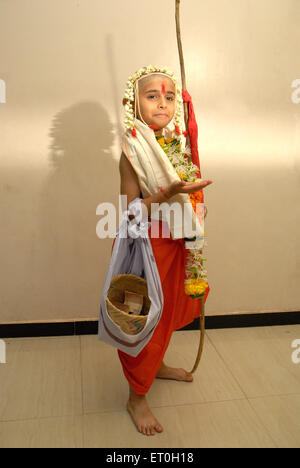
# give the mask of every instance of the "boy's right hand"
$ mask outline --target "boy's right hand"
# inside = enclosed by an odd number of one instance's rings
[[[176,180],[171,183],[166,190],[169,197],[170,196],[171,197],[179,193],[192,193],[200,190],[214,182],[211,180],[204,180],[200,182],[190,182],[180,181]]]

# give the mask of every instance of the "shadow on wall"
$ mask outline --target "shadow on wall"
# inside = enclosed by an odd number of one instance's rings
[[[99,203],[106,201],[117,203],[119,188],[119,177],[118,162],[113,159],[110,149],[113,143],[113,127],[106,112],[101,105],[90,102],[83,102],[58,113],[53,120],[50,136],[51,140],[49,162],[52,170],[41,191],[38,217],[39,223],[39,241],[40,251],[35,260],[38,264],[34,269],[37,274],[36,294],[39,299],[40,306],[45,308],[41,314],[54,319],[85,317],[97,317],[102,284],[109,259],[112,239],[99,239],[96,235],[96,226],[98,219],[95,209]]]

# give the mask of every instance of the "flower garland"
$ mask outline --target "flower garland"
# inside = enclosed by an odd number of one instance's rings
[[[184,284],[185,288],[185,293],[193,298],[197,298],[203,296],[208,286],[207,279],[207,270],[204,268],[203,263],[206,259],[202,257],[202,249],[197,248],[197,237],[195,246],[188,246],[190,241],[185,241],[186,255],[185,280]],[[173,138],[165,140],[164,136],[157,136],[156,139],[165,152],[181,180],[192,182],[196,182],[200,180],[193,175],[200,170],[193,162],[188,162],[188,154],[190,154],[190,150],[187,146],[182,152],[180,139]],[[202,203],[203,199],[201,191],[200,191],[189,194],[189,195],[193,208],[196,214],[196,209],[197,203]],[[204,245],[208,245],[205,241]]]
[[[188,131],[182,131],[184,110],[183,105],[182,91],[173,72],[166,67],[160,67],[149,65],[140,69],[127,79],[124,101],[125,112],[124,123],[127,130],[130,130],[133,137],[138,136],[134,127],[136,118],[135,107],[136,103],[135,98],[139,80],[148,75],[160,73],[168,76],[174,82],[176,93],[174,121],[176,134],[187,136]],[[207,272],[203,266],[203,261],[207,261],[202,256],[202,251],[199,245],[203,245],[202,239],[195,237],[194,242],[190,240],[185,240],[186,259],[185,266],[185,281],[184,283],[185,293],[193,298],[197,298],[203,296],[208,287],[207,278]],[[196,165],[188,161],[188,157],[191,153],[190,148],[187,147],[182,150],[182,144],[180,138],[174,138],[165,140],[164,136],[158,136],[157,140],[169,158],[181,180],[195,182],[200,180],[193,174],[200,170]],[[197,203],[203,203],[203,196],[201,191],[189,194],[190,201],[196,214]]]
[[[181,134],[182,132],[182,125],[183,105],[182,92],[173,71],[171,71],[166,67],[159,67],[150,65],[137,70],[133,75],[129,77],[126,84],[126,88],[124,98],[126,101],[125,108],[125,112],[124,123],[125,127],[131,131],[132,135],[136,137],[136,131],[134,127],[135,121],[136,119],[134,105],[137,84],[138,80],[142,78],[147,75],[152,74],[160,73],[166,75],[171,78],[174,83],[176,91],[176,103],[174,121],[175,125],[176,133]]]

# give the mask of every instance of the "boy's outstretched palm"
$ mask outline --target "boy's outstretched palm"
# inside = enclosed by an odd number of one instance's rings
[[[178,193],[192,193],[200,190],[211,184],[213,182],[210,180],[204,180],[200,182],[191,182],[179,181],[175,181],[170,184],[169,189],[170,194],[174,195]]]

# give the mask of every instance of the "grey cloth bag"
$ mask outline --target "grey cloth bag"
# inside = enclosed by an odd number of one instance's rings
[[[137,215],[142,212],[140,204],[142,198],[137,198],[129,204],[128,209],[123,212],[123,218],[119,227],[116,233],[116,237],[102,293],[100,307],[100,312],[98,326],[98,336],[99,340],[103,341],[117,348],[131,356],[136,357],[150,340],[161,317],[164,301],[163,293],[160,278],[148,233],[149,223],[148,221],[133,222],[129,220],[129,214]],[[130,335],[126,333],[112,320],[107,311],[106,300],[112,277],[119,274],[134,274],[146,280],[148,289],[148,294],[151,304],[146,323],[142,331],[135,335]]]

